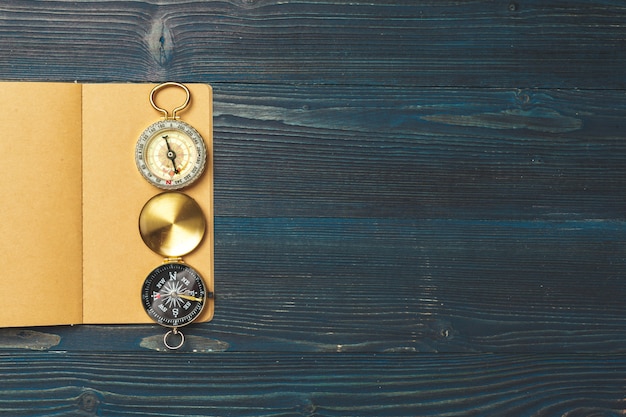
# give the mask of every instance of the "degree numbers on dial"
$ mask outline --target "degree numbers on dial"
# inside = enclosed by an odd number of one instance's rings
[[[201,313],[205,304],[206,296],[206,289],[201,277],[195,270],[185,264],[175,263],[167,263],[156,268],[149,274],[144,283],[142,290],[142,303],[148,315],[159,324],[168,327],[180,327],[188,324],[195,320]]]
[[[136,146],[135,158],[138,169],[147,181],[159,188],[169,190],[179,189],[189,185],[199,178],[205,167],[207,154],[204,142],[199,133],[191,126],[184,122],[177,120],[162,120],[151,125],[141,134]]]

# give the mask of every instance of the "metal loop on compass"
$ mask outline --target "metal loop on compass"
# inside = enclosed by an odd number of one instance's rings
[[[172,350],[176,350],[183,346],[184,342],[185,342],[185,338],[182,332],[181,332],[177,330],[179,329],[175,328],[174,329],[169,331],[164,335],[163,340],[164,344],[168,349]],[[174,345],[169,345],[168,340],[172,334],[180,337],[180,341],[178,344]]]
[[[184,85],[180,83],[174,82],[165,82],[154,87],[151,92],[149,97],[151,105],[158,111],[162,113],[165,119],[176,119],[179,111],[186,109],[189,104],[190,100],[190,92],[188,88]],[[159,91],[168,87],[176,87],[180,88],[184,90],[186,94],[186,98],[183,104],[173,109],[170,116],[168,110],[162,108],[157,105],[154,100],[155,94]]]

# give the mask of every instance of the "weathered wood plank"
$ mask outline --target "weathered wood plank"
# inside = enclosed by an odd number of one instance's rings
[[[244,354],[195,356],[183,355],[163,355],[13,354],[1,354],[0,373],[4,377],[0,395],[0,415],[31,416],[157,415],[166,417],[227,415],[234,416],[476,416],[618,416],[624,412],[623,390],[626,377],[626,360],[623,356],[499,355],[332,355],[267,355]]]
[[[216,320],[187,329],[187,353],[167,354],[150,351],[164,330],[156,326],[82,326],[2,332],[0,414],[15,416],[70,415],[273,415],[394,415],[611,416],[624,414],[625,342],[624,226],[626,151],[623,139],[625,114],[626,8],[620,1],[349,1],[140,1],[128,2],[19,0],[0,3],[0,78],[23,80],[140,81],[169,79],[213,83],[216,95]],[[50,353],[16,351],[20,348],[51,349]]]
[[[623,139],[626,116],[626,102],[623,91],[523,90],[436,88],[323,86],[227,85],[215,85],[215,206],[217,215],[265,217],[297,216],[510,219],[623,219],[626,205],[626,143]]]
[[[216,299],[215,319],[210,323],[191,326],[183,331],[190,337],[186,351],[267,352],[346,352],[382,353],[407,352],[481,352],[624,353],[626,344],[626,282],[623,278],[623,261],[626,257],[625,225],[623,221],[504,222],[457,220],[286,218],[246,219],[218,217],[215,221],[215,253]],[[138,351],[147,347],[140,344],[148,337],[161,337],[165,331],[157,326],[102,327],[78,326],[71,328],[49,328],[41,331],[61,336],[61,342],[51,350],[70,351]]]
[[[408,351],[581,352],[622,352],[624,344],[626,283],[622,279],[623,260],[626,256],[623,222],[515,222],[386,220],[294,219],[256,219],[246,220],[217,218],[216,223],[216,275],[221,281],[217,302],[219,312],[205,334],[228,342],[233,350],[280,350],[282,345],[289,350],[342,351]]]
[[[0,7],[0,74],[7,79],[43,79],[93,81],[138,81],[175,79],[180,81],[331,84],[439,86],[625,88],[626,82],[623,69],[626,65],[626,25],[626,8],[623,3],[614,1],[542,1],[538,0],[496,1],[315,1],[294,2],[274,1],[170,1],[148,2],[55,1],[51,2],[22,0],[3,3]]]

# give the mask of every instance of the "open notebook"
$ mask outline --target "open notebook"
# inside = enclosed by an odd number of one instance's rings
[[[134,159],[135,144],[142,131],[162,116],[149,104],[149,94],[154,84],[99,84],[2,82],[0,86],[0,123],[1,127],[0,176],[1,208],[0,213],[0,249],[4,260],[0,276],[3,300],[0,310],[0,327],[87,324],[153,323],[141,306],[140,290],[145,276],[163,260],[145,246],[138,232],[138,217],[144,204],[161,191],[147,183],[137,170]],[[200,246],[183,259],[203,276],[208,291],[213,292],[213,204],[212,91],[209,85],[190,83],[191,105],[179,116],[199,131],[206,143],[208,155],[207,168],[201,179],[182,191],[199,202],[207,221],[207,232]],[[180,91],[167,89],[158,95],[159,105],[172,109],[181,103]],[[209,321],[213,314],[213,300],[209,300],[199,321]]]

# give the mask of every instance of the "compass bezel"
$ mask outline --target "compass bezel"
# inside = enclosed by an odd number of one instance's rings
[[[206,146],[202,137],[198,131],[192,126],[187,123],[180,120],[166,119],[155,122],[147,127],[139,137],[135,149],[135,162],[138,170],[141,174],[149,183],[158,188],[165,190],[177,190],[182,189],[191,185],[200,178],[205,169],[207,162],[207,153]],[[176,131],[186,141],[189,148],[193,148],[196,154],[196,158],[190,162],[191,166],[182,174],[180,178],[173,178],[168,179],[162,176],[159,171],[159,167],[154,166],[155,164],[148,159],[149,154],[148,150],[152,144],[162,133],[169,131]]]
[[[193,268],[183,262],[168,262],[153,269],[148,275],[144,281],[141,292],[142,305],[149,317],[159,325],[170,328],[179,328],[190,324],[200,316],[207,303],[207,288],[200,274]],[[177,290],[193,292],[193,296],[201,301],[186,300],[173,294]],[[180,316],[175,315],[174,308],[182,309],[189,302],[188,313]],[[158,302],[161,298],[163,298],[162,303]],[[158,298],[153,294],[160,294]],[[172,283],[181,284],[176,286]],[[184,280],[189,281],[187,285]]]

